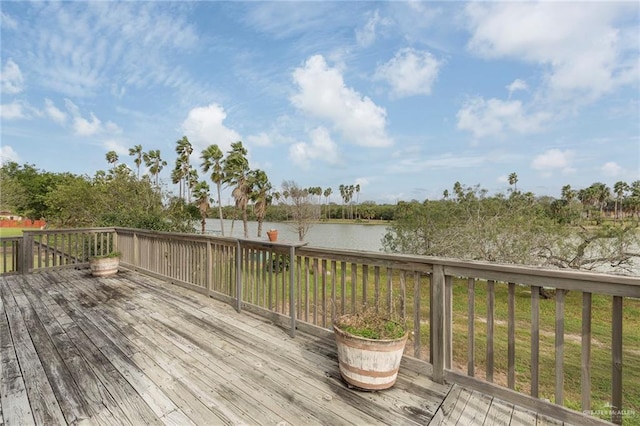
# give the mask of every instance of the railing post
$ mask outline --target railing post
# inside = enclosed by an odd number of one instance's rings
[[[26,274],[30,273],[33,266],[33,234],[27,232],[23,232],[22,244],[21,255],[21,262],[19,262],[19,272],[22,274]]]
[[[430,313],[432,328],[432,352],[433,380],[438,383],[444,383],[445,357],[445,278],[443,265],[433,265],[433,278],[432,283],[433,297],[432,308]]]

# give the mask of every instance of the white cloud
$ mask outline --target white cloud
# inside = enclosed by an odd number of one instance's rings
[[[25,110],[25,107],[23,103],[16,101],[8,104],[4,104],[0,105],[0,117],[7,120],[18,119],[29,118],[29,116]]]
[[[593,100],[617,87],[637,81],[638,69],[638,53],[637,32],[634,41],[626,39],[615,25],[616,20],[638,12],[633,3],[596,2],[474,2],[467,5],[466,14],[472,36],[468,44],[470,50],[485,58],[510,58],[547,67],[548,71],[546,85],[552,97],[570,98],[580,96],[587,100]]]
[[[61,124],[65,122],[67,117],[67,114],[56,107],[54,103],[49,99],[45,99],[45,112],[50,118],[56,122],[61,123]]]
[[[22,92],[24,89],[24,80],[19,66],[10,57],[4,65],[0,74],[1,88],[2,93],[11,94],[16,94]]]
[[[190,7],[177,4],[170,7],[154,2],[83,2],[61,3],[52,2],[34,5],[38,10],[30,14],[31,19],[15,29],[16,36],[24,41],[21,64],[23,68],[31,70],[29,76],[42,86],[71,97],[86,96],[109,90],[115,83],[119,92],[126,93],[127,86],[146,87],[157,85],[174,88],[187,96],[195,92],[195,84],[185,68],[169,64],[174,53],[182,54],[196,46],[198,39],[195,29],[186,17]]]
[[[531,165],[533,169],[538,170],[546,177],[550,176],[555,171],[560,171],[564,174],[572,173],[576,170],[572,167],[572,160],[574,156],[574,152],[571,150],[550,149],[538,155],[532,160]]]
[[[72,117],[72,127],[75,134],[79,136],[92,136],[106,132],[113,134],[120,133],[121,129],[114,123],[110,121],[103,125],[102,121],[92,112],[89,113],[89,118],[83,117],[78,107],[69,99],[65,99],[65,106]],[[47,109],[47,113],[51,116],[51,112]]]
[[[332,140],[329,131],[325,128],[319,127],[309,133],[310,143],[300,142],[292,145],[289,150],[289,158],[300,167],[309,168],[311,160],[315,160],[325,162],[331,164],[336,164],[340,163],[337,144]]]
[[[514,131],[521,134],[535,133],[541,130],[545,122],[551,118],[548,113],[540,112],[528,112],[519,100],[511,100],[505,101],[493,98],[488,100],[481,98],[474,98],[467,101],[457,113],[457,129],[469,131],[477,138],[493,135],[500,135],[507,131]]]
[[[223,107],[214,103],[207,106],[198,107],[191,109],[182,124],[183,131],[195,148],[202,150],[212,144],[217,144],[224,153],[230,148],[231,143],[241,140],[240,135],[235,131],[225,126],[224,121],[227,115]]]
[[[309,58],[303,67],[296,69],[293,74],[294,81],[298,87],[298,92],[291,97],[291,102],[299,109],[310,115],[330,122],[335,129],[339,131],[346,140],[357,145],[373,147],[383,147],[392,145],[392,140],[386,135],[386,110],[378,106],[369,98],[346,86],[340,71],[335,68],[329,68],[321,54]]]
[[[0,12],[1,18],[1,24],[3,28],[8,29],[16,29],[18,26],[17,21],[14,19],[9,15],[4,13],[5,12]]]
[[[607,162],[601,167],[601,171],[605,176],[612,177],[616,177],[620,176],[623,172],[623,168],[615,162]]]
[[[73,126],[74,131],[76,135],[83,136],[92,136],[101,131],[101,121],[96,117],[94,113],[90,113],[90,120],[83,118],[85,117],[78,116],[74,117]]]
[[[374,43],[376,38],[377,27],[380,25],[390,25],[390,20],[380,17],[378,9],[373,12],[367,12],[368,19],[364,26],[355,30],[357,44],[362,47],[367,47]]]
[[[7,145],[2,145],[4,146],[0,146],[0,164],[3,164],[7,162],[13,162],[20,163],[21,161],[19,156],[11,146]]]
[[[119,161],[122,162],[128,154],[128,147],[125,146],[123,142],[118,140],[113,139],[109,139],[104,142],[104,146],[107,151],[115,151],[119,156]]]
[[[267,133],[261,132],[260,134],[247,136],[246,140],[248,145],[264,147],[268,147],[273,145],[271,138]]]
[[[525,81],[520,79],[517,79],[513,81],[513,82],[506,86],[507,89],[509,93],[509,97],[511,97],[514,91],[521,91],[528,90],[528,86],[526,82]]]
[[[72,116],[73,120],[72,126],[75,134],[81,136],[91,136],[97,133],[101,130],[101,121],[92,113],[90,112],[91,120],[87,120],[81,115],[78,107],[73,102],[68,99],[65,99],[65,106]]]
[[[375,78],[387,81],[391,86],[394,95],[400,97],[418,95],[429,95],[443,63],[427,51],[420,51],[409,48],[403,48],[397,52],[391,60],[377,68]]]

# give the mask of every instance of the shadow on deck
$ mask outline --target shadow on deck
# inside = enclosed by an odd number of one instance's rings
[[[2,362],[0,424],[202,424],[292,424],[356,424],[464,424],[563,424],[460,386],[438,384],[404,364],[395,388],[382,392],[361,392],[347,388],[339,375],[334,341],[328,337],[299,332],[295,339],[266,319],[249,313],[238,313],[227,304],[137,273],[124,271],[112,278],[91,278],[87,270],[63,269],[32,274],[0,277],[0,358]]]

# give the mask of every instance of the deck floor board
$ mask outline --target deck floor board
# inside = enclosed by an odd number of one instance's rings
[[[348,388],[340,378],[334,341],[327,338],[298,331],[296,339],[264,317],[244,312],[238,313],[229,305],[181,287],[130,271],[122,271],[114,277],[92,278],[87,270],[58,269],[20,276],[0,276],[0,360],[2,364],[0,391],[0,424],[65,424],[114,425],[119,424],[228,425],[365,425],[486,424],[515,425],[514,419],[535,419],[535,415],[486,395],[455,385],[439,385],[416,370],[401,369],[396,387],[383,392],[362,392]]]

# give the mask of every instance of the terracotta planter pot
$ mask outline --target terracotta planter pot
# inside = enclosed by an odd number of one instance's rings
[[[370,339],[353,335],[334,326],[334,330],[336,339],[340,372],[344,380],[351,386],[364,390],[380,390],[390,388],[395,384],[401,360],[408,336],[408,331],[402,338],[387,340]]]
[[[267,235],[269,239],[269,241],[277,241],[278,235],[278,231],[276,230],[272,230],[274,231],[267,231]]]
[[[93,276],[100,277],[112,275],[117,273],[119,265],[119,257],[105,257],[101,258],[92,258],[89,263],[90,269]]]

